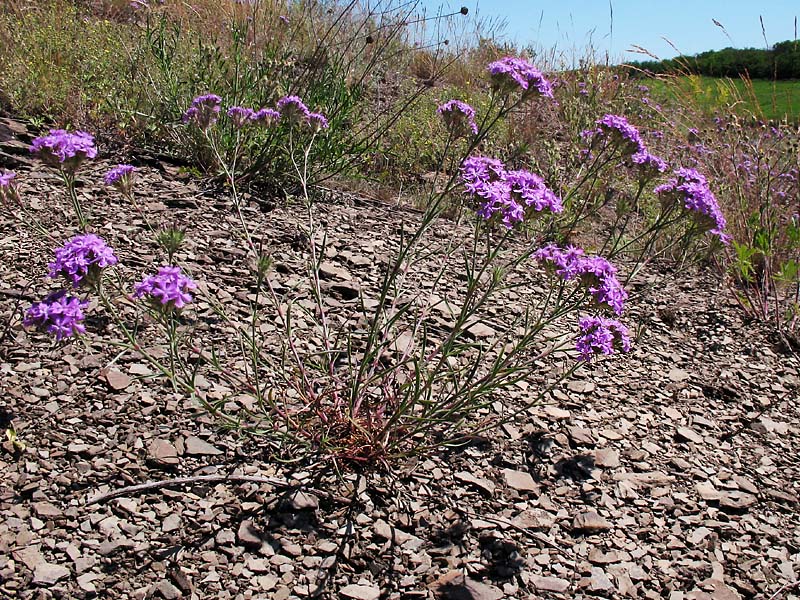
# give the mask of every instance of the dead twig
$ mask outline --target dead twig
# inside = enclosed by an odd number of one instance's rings
[[[182,477],[160,481],[153,481],[135,485],[123,487],[87,500],[86,506],[102,503],[114,498],[165,488],[198,483],[252,483],[267,484],[284,489],[301,486],[297,484],[291,484],[285,480],[269,477],[229,475],[200,475],[196,476]]]

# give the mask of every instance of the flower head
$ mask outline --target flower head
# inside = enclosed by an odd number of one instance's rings
[[[16,177],[16,173],[11,171],[2,171],[0,174],[0,203],[11,202],[20,203],[20,198],[18,189],[14,180]]]
[[[596,303],[600,306],[611,310],[618,315],[622,314],[628,295],[616,276],[616,268],[605,258],[598,256],[583,257],[578,262],[577,269],[579,279]]]
[[[280,99],[277,104],[277,108],[281,118],[286,120],[291,123],[297,123],[306,121],[311,113],[308,108],[297,95],[286,96]]]
[[[461,171],[461,176],[467,192],[471,194],[479,194],[482,188],[489,182],[503,178],[505,174],[505,168],[502,162],[497,159],[477,155],[468,157],[462,164]]]
[[[580,248],[569,245],[565,248],[560,247],[555,244],[549,244],[538,250],[533,254],[534,258],[544,265],[546,269],[553,272],[561,277],[565,280],[570,280],[576,277],[579,272],[578,266],[580,261],[584,256],[584,251]]]
[[[645,147],[642,140],[638,129],[627,120],[624,116],[611,114],[607,114],[595,122],[599,126],[595,133],[602,137],[609,139],[612,143],[617,144],[621,147],[624,154],[631,155],[636,153],[645,151]]]
[[[104,177],[104,181],[106,185],[114,187],[122,193],[126,195],[130,194],[132,188],[134,183],[136,169],[134,166],[126,164],[119,164],[107,172]]]
[[[252,121],[252,116],[255,114],[253,110],[249,108],[238,106],[233,106],[228,109],[226,114],[230,119],[235,128],[240,128]]]
[[[437,107],[437,113],[441,115],[447,127],[455,136],[460,137],[471,131],[474,135],[478,135],[478,127],[475,121],[475,109],[468,104],[458,100],[451,100]]]
[[[648,179],[655,176],[660,173],[664,173],[668,168],[667,163],[662,159],[646,150],[642,150],[630,156],[630,163],[639,168],[643,179]]]
[[[553,212],[559,212],[564,209],[561,201],[545,184],[541,177],[525,170],[507,171],[500,160],[480,156],[472,156],[465,160],[461,168],[461,176],[466,192],[476,200],[478,204],[476,211],[478,215],[487,220],[499,220],[508,228],[547,209]]]
[[[542,73],[526,60],[513,57],[506,57],[487,65],[491,76],[493,86],[496,90],[508,93],[518,88],[522,90],[525,95],[535,92],[544,97],[553,98],[552,84],[546,79]]]
[[[599,307],[610,309],[617,314],[622,314],[628,295],[616,276],[617,269],[605,258],[598,256],[586,256],[582,249],[571,246],[561,248],[554,244],[550,244],[536,251],[533,256],[549,270],[556,274],[566,281],[577,279],[584,287]]]
[[[55,260],[48,264],[50,278],[64,276],[71,280],[72,285],[76,288],[84,284],[92,284],[99,280],[102,269],[116,264],[118,260],[111,249],[103,239],[94,234],[82,234],[74,237],[67,241],[64,246],[55,250]]]
[[[183,122],[189,124],[193,124],[204,130],[208,129],[217,121],[221,106],[222,99],[213,93],[194,97],[190,108],[183,115]]]
[[[726,221],[715,197],[708,185],[706,178],[693,168],[680,168],[674,171],[675,177],[671,179],[665,184],[655,188],[655,193],[660,197],[663,210],[669,210],[675,206],[679,206],[691,216],[694,221],[703,232],[708,232],[718,237],[723,244],[729,243],[731,237],[724,232]]]
[[[546,209],[554,213],[559,213],[563,211],[563,205],[561,199],[548,188],[540,176],[526,170],[507,171],[504,178],[511,186],[511,194],[526,207],[526,216],[531,216],[535,213],[540,213]]]
[[[313,132],[317,133],[329,127],[329,123],[327,119],[323,114],[315,112],[309,112],[305,120],[306,124],[311,128]]]
[[[196,283],[182,273],[180,267],[174,266],[159,267],[157,275],[145,277],[142,282],[138,283],[135,288],[134,297],[149,296],[153,303],[158,308],[166,311],[183,308],[187,303],[192,301],[192,297],[188,290],[197,289]]]
[[[255,124],[267,127],[277,123],[280,119],[281,115],[277,110],[269,108],[262,108],[253,113],[249,118]]]
[[[94,158],[97,154],[93,136],[83,131],[68,132],[62,129],[52,129],[47,136],[36,137],[33,141],[31,147],[31,152],[36,153],[45,164],[74,173],[83,161],[87,158]]]
[[[478,192],[479,204],[476,210],[477,214],[487,221],[500,220],[506,228],[512,228],[515,224],[524,221],[524,208],[511,197],[511,185],[504,180],[490,181]]]
[[[576,343],[576,348],[580,354],[580,360],[589,361],[597,354],[613,354],[615,350],[630,351],[631,345],[629,331],[627,327],[619,321],[598,316],[584,316],[579,319],[579,325],[581,333]]]
[[[85,329],[81,322],[84,318],[83,310],[88,306],[88,302],[82,301],[75,297],[67,296],[65,291],[61,290],[48,296],[44,301],[35,303],[29,308],[23,321],[24,326],[38,329],[54,335],[57,341],[78,334],[85,334]]]

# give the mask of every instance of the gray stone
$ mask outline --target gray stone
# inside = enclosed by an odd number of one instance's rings
[[[511,488],[520,491],[524,491],[539,492],[539,485],[535,483],[531,475],[527,472],[509,469],[504,469],[503,474],[507,485]]]
[[[573,521],[573,529],[580,531],[591,532],[596,532],[609,530],[613,527],[607,520],[592,510],[576,515]]]
[[[195,436],[190,436],[186,438],[185,443],[186,453],[190,455],[218,455],[223,453],[223,452],[207,442]]]
[[[543,591],[557,592],[558,593],[564,592],[570,587],[570,582],[564,579],[553,577],[544,577],[535,575],[531,577],[531,584],[536,590]]]
[[[619,452],[617,450],[609,448],[598,448],[595,453],[595,465],[606,468],[615,468],[620,466]]]
[[[70,571],[68,568],[61,565],[45,562],[41,562],[35,566],[33,577],[33,583],[36,585],[50,585],[54,584],[60,580],[70,576]]]
[[[353,584],[342,587],[339,591],[340,595],[346,598],[350,598],[354,600],[379,600],[381,593],[380,588],[371,586]]]

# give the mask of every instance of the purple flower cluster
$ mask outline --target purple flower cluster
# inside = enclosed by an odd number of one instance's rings
[[[546,269],[554,272],[565,280],[570,280],[576,278],[580,272],[579,268],[580,262],[585,258],[583,249],[570,245],[563,249],[555,244],[549,244],[541,248],[534,253],[534,258],[544,265]]]
[[[281,98],[277,103],[277,109],[280,114],[282,119],[288,120],[290,122],[301,122],[306,120],[312,112],[309,109],[297,95],[290,95]]]
[[[622,145],[626,154],[633,154],[644,150],[644,144],[637,128],[629,122],[624,116],[611,114],[607,114],[596,121],[596,125],[598,125],[597,134],[605,136]]]
[[[230,119],[234,126],[234,127],[239,128],[252,121],[255,111],[249,108],[238,106],[231,106],[227,111],[227,115]]]
[[[668,167],[665,161],[659,157],[649,152],[637,128],[628,121],[624,116],[611,114],[607,114],[596,121],[597,128],[581,131],[581,137],[591,142],[593,146],[599,143],[608,144],[620,148],[622,153],[628,160],[630,165],[639,168],[643,177],[648,178],[666,171]]]
[[[94,234],[82,234],[74,237],[67,241],[64,246],[55,250],[55,260],[48,264],[50,278],[64,276],[71,280],[72,285],[76,288],[85,283],[91,284],[97,281],[103,268],[116,264],[118,260],[109,246],[101,238]]]
[[[680,168],[673,172],[675,176],[666,183],[655,188],[655,193],[660,197],[663,209],[668,210],[682,203],[682,208],[691,214],[693,219],[702,231],[710,233],[718,237],[723,244],[729,244],[730,236],[724,232],[726,221],[715,197],[708,185],[706,178],[696,170],[691,168]]]
[[[16,177],[16,173],[11,171],[5,171],[0,174],[0,188],[9,188],[12,184],[12,180]]]
[[[294,95],[282,97],[277,103],[277,110],[281,119],[291,124],[302,123],[310,127],[314,132],[318,132],[329,127],[328,120],[323,114],[311,111],[298,96]]]
[[[38,154],[42,161],[50,166],[63,169],[73,173],[86,158],[95,158],[97,154],[93,135],[83,131],[68,132],[62,129],[52,129],[47,136],[36,137],[32,142],[31,152]]]
[[[543,179],[538,175],[526,170],[513,170],[505,173],[505,180],[511,187],[512,199],[516,200],[526,207],[526,212],[540,212],[548,210],[554,213],[559,213],[563,211],[563,205],[561,199],[552,192],[546,185]]]
[[[657,173],[663,173],[668,169],[668,165],[663,159],[645,150],[634,154],[630,158],[631,163],[638,166],[645,172],[654,174]]]
[[[580,360],[589,361],[597,354],[613,354],[616,349],[620,349],[624,352],[629,352],[631,345],[629,331],[625,325],[614,319],[610,319],[599,316],[584,316],[579,319],[579,325],[581,333],[576,343],[576,348],[580,354]]]
[[[20,199],[19,193],[14,179],[16,178],[16,173],[11,171],[0,172],[0,203],[4,203],[8,202],[19,203]]]
[[[506,57],[487,65],[495,89],[507,93],[519,88],[526,94],[533,93],[534,89],[543,97],[553,98],[553,92],[552,85],[538,69],[524,59],[512,57]]]
[[[104,184],[114,187],[124,194],[129,194],[133,186],[135,177],[136,167],[128,164],[118,164],[107,172],[104,177]]]
[[[180,267],[173,266],[160,267],[156,275],[145,277],[143,281],[136,285],[134,296],[138,298],[145,296],[149,296],[157,307],[164,310],[180,309],[193,299],[189,290],[198,288],[196,283],[182,273]]]
[[[526,170],[507,171],[500,160],[479,156],[472,156],[465,160],[461,168],[461,176],[467,193],[478,200],[477,214],[488,221],[498,219],[508,228],[547,209],[552,212],[559,213],[564,209],[561,199],[548,188],[541,177]]]
[[[201,129],[206,130],[217,121],[221,106],[222,100],[220,97],[214,94],[206,94],[194,98],[190,107],[184,114],[182,119],[184,123],[191,123],[196,125]]]
[[[253,113],[250,117],[252,123],[264,126],[270,126],[273,124],[278,122],[280,118],[280,114],[277,110],[270,108],[261,108]]]
[[[618,315],[622,314],[628,295],[616,276],[617,270],[607,259],[599,256],[586,256],[582,249],[571,246],[561,248],[554,244],[550,244],[534,252],[534,258],[566,281],[578,279],[597,304],[611,310]]]
[[[453,99],[441,105],[437,109],[437,113],[441,115],[447,127],[455,136],[460,137],[466,135],[471,131],[474,135],[478,135],[478,127],[475,121],[475,109],[467,103]]]
[[[323,114],[315,112],[310,112],[306,118],[306,124],[316,133],[329,127],[329,123],[327,119]]]
[[[303,123],[316,133],[329,128],[329,122],[325,115],[310,111],[298,96],[287,96],[280,99],[277,104],[277,110],[272,108],[263,108],[256,110],[247,107],[237,106],[230,106],[225,113],[233,126],[238,129],[250,125],[259,125],[267,128],[281,121],[292,123]],[[221,98],[213,94],[208,94],[194,99],[191,106],[183,116],[184,123],[192,123],[207,131],[217,121],[222,102]]]
[[[65,291],[61,290],[49,296],[42,302],[35,303],[29,308],[23,321],[24,326],[33,327],[54,335],[57,341],[78,334],[85,334],[85,329],[81,322],[84,320],[83,310],[88,306],[88,302],[82,301],[75,297],[67,296]]]

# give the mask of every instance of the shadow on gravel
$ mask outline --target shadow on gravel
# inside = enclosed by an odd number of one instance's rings
[[[558,474],[563,477],[576,481],[583,481],[592,478],[592,470],[595,468],[594,459],[591,455],[577,455],[570,458],[564,458],[558,461],[554,466]]]

